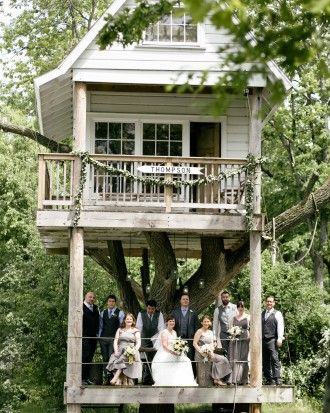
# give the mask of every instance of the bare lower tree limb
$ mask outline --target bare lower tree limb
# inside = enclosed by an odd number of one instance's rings
[[[0,119],[0,130],[22,136],[27,137],[38,143],[48,149],[52,152],[65,153],[71,152],[72,148],[67,145],[61,144],[47,137],[32,129],[25,127],[17,125],[12,124],[8,122],[3,119]]]

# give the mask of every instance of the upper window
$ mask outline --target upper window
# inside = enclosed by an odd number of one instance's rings
[[[145,35],[145,41],[148,42],[159,43],[182,44],[193,44],[197,43],[197,24],[192,22],[192,18],[188,15],[184,13],[178,15],[177,9],[169,15],[163,17],[160,21],[153,25],[148,28]]]
[[[95,122],[95,154],[119,154],[130,155],[135,153],[135,123],[111,122]]]
[[[162,156],[182,156],[182,124],[172,124],[160,123],[156,124],[152,123],[143,123],[143,155]]]

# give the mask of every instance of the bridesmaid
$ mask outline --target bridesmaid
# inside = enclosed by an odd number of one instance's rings
[[[210,353],[202,353],[202,345],[208,345],[213,352],[216,342],[216,340],[212,330],[210,329],[212,325],[211,319],[208,315],[204,315],[201,321],[202,327],[196,331],[194,336],[193,345],[195,349],[195,357],[197,377],[197,383],[201,386],[208,386],[212,385],[211,370],[212,364],[209,359]],[[204,360],[207,359],[207,361]]]
[[[230,327],[237,326],[241,328],[241,334],[234,339],[231,340],[229,346],[229,358],[232,369],[232,372],[229,378],[228,383],[238,384],[243,385],[249,383],[249,368],[248,364],[249,344],[249,330],[250,318],[248,314],[246,314],[244,301],[238,301],[237,306],[238,313],[232,320]]]
[[[111,385],[133,385],[134,383],[133,379],[139,379],[142,375],[142,367],[140,359],[139,350],[141,343],[140,331],[135,326],[135,319],[132,313],[127,313],[120,328],[117,330],[114,341],[114,352],[111,356],[108,364],[106,368],[109,371],[115,372],[113,379],[110,382]],[[134,346],[135,353],[133,363],[129,363],[127,356],[125,354],[125,349],[129,346]]]

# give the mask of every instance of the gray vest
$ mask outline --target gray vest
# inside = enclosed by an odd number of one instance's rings
[[[229,306],[227,311],[225,311],[225,306],[224,308],[221,304],[218,308],[219,312],[219,321],[220,325],[221,333],[226,333],[228,332],[229,324],[231,313]]]
[[[262,337],[267,340],[268,339],[273,339],[273,338],[277,339],[277,321],[275,316],[276,312],[276,310],[274,310],[268,317],[266,321],[265,318],[266,311],[264,310],[262,313]]]
[[[151,321],[146,311],[145,310],[141,312],[141,315],[143,326],[141,334],[144,347],[147,343],[148,343],[150,338],[157,333],[158,329],[158,323],[160,311],[157,311],[154,313]]]
[[[181,309],[180,311],[180,329],[179,336],[183,337],[184,338],[188,338],[188,326],[189,314],[188,316],[189,310],[187,311],[185,316],[183,316]]]
[[[102,337],[110,337],[114,338],[116,332],[120,325],[119,316],[120,311],[117,307],[116,310],[113,312],[111,317],[109,319],[108,313],[108,309],[103,310],[103,328],[101,334]]]

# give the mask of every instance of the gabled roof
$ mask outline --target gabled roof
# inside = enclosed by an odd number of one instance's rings
[[[88,32],[57,68],[38,77],[34,81],[39,122],[41,132],[56,140],[72,135],[72,97],[73,81],[78,80],[88,82],[97,82],[99,78],[96,73],[99,68],[90,68],[86,69],[75,78],[73,76],[76,70],[75,65],[90,45],[95,42],[100,31],[105,26],[105,17],[110,14],[113,15],[117,14],[125,4],[127,0],[114,0],[103,15],[92,27]],[[268,68],[270,73],[270,77],[281,80],[286,90],[292,89],[292,85],[290,81],[284,73],[275,62],[268,62]],[[131,69],[131,76],[126,78],[130,79],[127,84],[134,84],[135,74],[141,73],[141,69]],[[163,76],[163,81],[156,84],[169,84],[171,81],[169,76]],[[214,74],[213,79],[220,74],[219,68]],[[254,84],[252,79],[250,86],[261,86],[259,83]],[[148,76],[150,85],[153,80],[152,76]],[[198,72],[198,69],[191,68],[190,71],[194,71]],[[113,79],[113,75],[109,73],[108,77]],[[122,69],[116,68],[117,73]],[[142,84],[142,80],[135,82]],[[148,71],[152,74],[152,68]],[[163,72],[168,69],[162,68]],[[189,70],[185,68],[186,74]],[[127,50],[133,50],[128,48],[122,51]],[[199,72],[205,69],[201,68]]]

